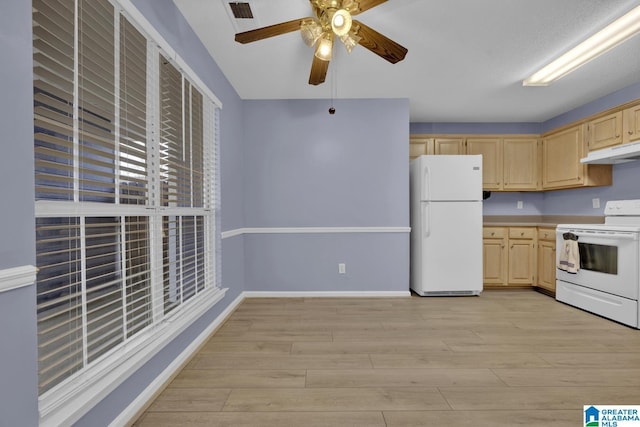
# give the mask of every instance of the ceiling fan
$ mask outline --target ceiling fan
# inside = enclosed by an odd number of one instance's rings
[[[316,46],[309,80],[309,84],[318,85],[324,82],[332,55],[335,38],[339,37],[349,54],[356,45],[360,45],[386,60],[394,64],[404,59],[408,50],[404,47],[351,17],[384,3],[388,0],[309,0],[315,16],[293,20],[236,34],[235,41],[244,44],[299,30],[304,41],[310,47]]]

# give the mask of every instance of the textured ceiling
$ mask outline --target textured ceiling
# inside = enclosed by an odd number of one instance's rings
[[[548,87],[522,87],[522,80],[548,62],[634,7],[640,5],[639,0],[391,0],[359,15],[359,20],[409,49],[406,60],[393,65],[359,46],[350,55],[339,45],[324,85],[311,86],[307,83],[313,54],[296,32],[244,45],[234,42],[236,32],[312,15],[308,0],[249,0],[255,16],[254,21],[237,24],[229,16],[224,0],[173,0],[242,99],[389,98],[409,98],[412,122],[541,122],[605,95],[640,81],[640,35],[612,50]]]

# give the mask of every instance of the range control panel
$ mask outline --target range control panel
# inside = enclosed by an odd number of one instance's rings
[[[605,216],[640,216],[640,200],[620,200],[616,201],[607,201],[604,212]]]

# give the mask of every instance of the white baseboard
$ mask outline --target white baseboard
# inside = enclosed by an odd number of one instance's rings
[[[109,424],[110,427],[118,427],[126,425],[134,421],[134,417],[140,413],[145,407],[165,385],[181,367],[198,349],[210,336],[233,312],[237,307],[246,297],[241,293],[235,300],[231,302],[227,308],[202,332],[198,336],[188,347],[184,349],[176,359],[164,369],[162,373],[152,381],[138,397],[127,406],[124,411]]]
[[[245,291],[243,295],[247,298],[303,298],[307,297],[310,298],[314,297],[321,298],[332,298],[347,297],[351,298],[355,297],[366,298],[379,298],[410,297],[412,293],[408,290],[406,291]]]

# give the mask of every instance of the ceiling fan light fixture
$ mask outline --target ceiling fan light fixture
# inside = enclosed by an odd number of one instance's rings
[[[331,34],[328,33],[319,40],[316,48],[315,55],[318,59],[325,61],[330,61],[332,57],[333,43],[333,38]]]
[[[630,38],[640,33],[640,5],[620,18],[544,67],[523,81],[523,86],[546,86],[563,77],[588,62],[624,42]]]
[[[357,45],[361,39],[362,38],[354,33],[350,33],[339,37],[341,40],[344,46],[348,53],[351,53],[352,51]]]
[[[338,9],[333,15],[331,19],[331,26],[334,33],[339,36],[343,36],[349,33],[352,23],[352,19],[351,15],[347,10],[343,9]]]
[[[301,25],[301,36],[303,40],[307,46],[312,47],[323,34],[323,29],[321,25],[314,20],[306,20]]]

